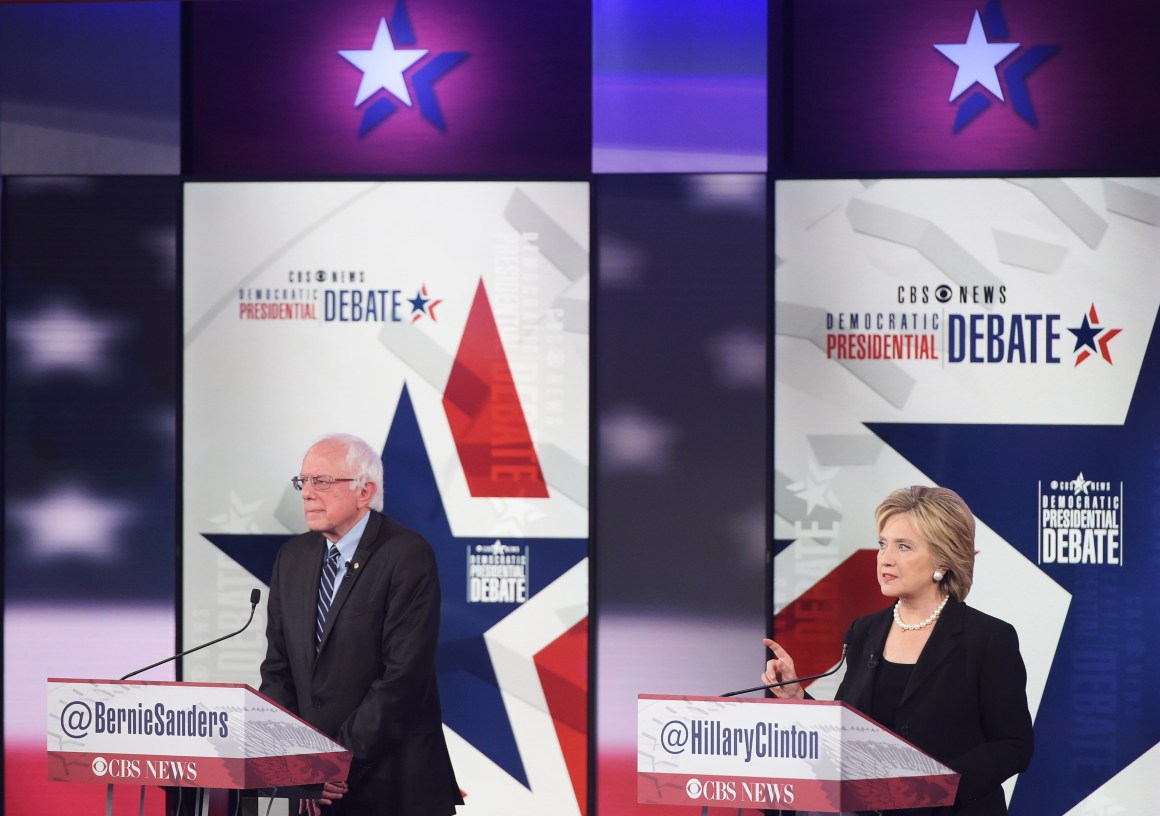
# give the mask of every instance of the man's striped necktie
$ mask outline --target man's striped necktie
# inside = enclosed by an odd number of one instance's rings
[[[320,649],[326,618],[335,591],[335,580],[338,568],[339,550],[332,544],[324,564],[317,605],[316,626],[316,651]]]

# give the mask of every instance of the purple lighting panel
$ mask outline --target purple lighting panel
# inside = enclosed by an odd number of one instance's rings
[[[482,4],[473,0],[345,0],[341,2],[247,2],[189,4],[187,10],[188,110],[185,170],[191,173],[322,175],[370,173],[412,175],[479,174],[583,175],[589,168],[591,41],[589,3],[573,0],[541,4],[504,0]]]
[[[1084,0],[966,0],[889,0],[873,3],[844,0],[814,0],[793,5],[789,63],[794,120],[784,166],[793,174],[882,173],[917,171],[1010,171],[1130,169],[1154,163],[1160,120],[1160,99],[1153,88],[1160,71],[1160,6],[1123,0],[1099,4]]]

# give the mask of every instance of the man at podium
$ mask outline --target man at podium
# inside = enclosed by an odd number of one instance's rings
[[[365,441],[349,435],[330,435],[310,447],[292,484],[301,492],[308,531],[283,544],[274,566],[268,609],[267,654],[261,666],[261,692],[335,739],[354,754],[348,781],[327,782],[320,798],[301,801],[298,812],[335,816],[450,816],[462,801],[443,734],[435,664],[440,608],[440,590],[434,553],[423,537],[382,515],[382,460]]]
[[[1027,767],[1033,751],[1033,730],[1026,698],[1026,672],[1012,625],[964,605],[973,580],[975,523],[973,514],[958,494],[946,488],[916,486],[893,491],[876,509],[878,537],[877,578],[883,595],[896,599],[892,607],[854,621],[845,635],[847,669],[836,695],[961,775],[955,805],[921,813],[963,816],[1003,816],[1008,812],[1001,784]],[[774,655],[767,663],[761,682],[769,685],[798,677],[792,658],[781,645],[767,638],[764,642]],[[794,683],[772,690],[777,697],[802,699],[808,696],[800,684]]]

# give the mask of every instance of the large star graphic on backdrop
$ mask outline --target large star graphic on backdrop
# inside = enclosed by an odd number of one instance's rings
[[[124,529],[139,512],[130,502],[100,496],[78,485],[62,485],[35,499],[12,497],[9,506],[9,514],[15,526],[24,528],[23,555],[36,559],[89,559],[95,561],[111,561],[124,554],[126,546]]]
[[[1123,566],[1041,564],[1042,570],[1073,596],[1036,719],[1036,754],[1029,770],[1021,775],[1012,800],[1012,813],[1064,813],[1160,741],[1160,708],[1152,704],[1154,659],[1160,639],[1150,621],[1160,542],[1160,530],[1153,519],[1156,496],[1160,495],[1160,437],[1154,424],[1160,408],[1160,333],[1152,335],[1125,421],[1121,426],[874,424],[867,426],[936,483],[952,487],[962,495],[977,517],[1034,563],[1038,562],[1038,485],[1067,474],[1081,473],[1081,479],[1124,483],[1122,538]],[[1060,769],[1067,769],[1067,784],[1059,784]]]
[[[528,781],[484,635],[521,606],[514,603],[469,603],[467,599],[467,553],[477,547],[495,548],[496,537],[459,537],[452,532],[408,390],[403,387],[383,452],[385,513],[401,523],[421,532],[436,551],[443,595],[438,662],[438,677],[445,724],[524,786]],[[531,593],[547,586],[587,557],[587,539],[508,539],[528,547],[531,553]],[[242,535],[202,534],[268,586],[278,547],[287,539],[287,535]]]
[[[386,20],[381,18],[371,50],[341,50],[337,53],[362,71],[363,75],[354,104],[356,108],[379,90],[386,90],[410,107],[412,103],[403,73],[427,54],[427,49],[396,49]]]
[[[434,85],[469,56],[466,52],[443,51],[427,58],[431,50],[413,47],[417,41],[404,0],[398,0],[390,21],[380,18],[373,44],[369,50],[339,50],[338,54],[364,73],[353,104],[356,109],[369,99],[379,96],[364,110],[358,136],[364,136],[387,119],[399,109],[399,105],[379,92],[384,90],[407,107],[413,107],[407,80],[408,71],[423,61],[409,76],[421,117],[442,132],[447,129]]]
[[[975,11],[967,39],[964,44],[937,44],[933,47],[956,64],[958,68],[948,102],[953,101],[977,82],[996,95],[1001,101],[1004,97],[995,67],[1014,51],[1020,47],[1021,43],[989,43],[986,37],[979,12]]]
[[[128,326],[122,321],[100,317],[64,303],[57,303],[41,309],[38,313],[11,317],[9,321],[9,336],[22,353],[13,355],[14,368],[38,376],[64,373],[89,379],[99,379],[113,374],[115,357],[110,346],[129,333]]]
[[[1006,101],[998,71],[998,65],[1021,48],[1021,43],[997,42],[1009,38],[1008,28],[998,0],[990,0],[981,15],[976,9],[965,43],[935,44],[934,48],[958,66],[948,102],[953,102],[978,83],[1001,101]],[[1029,45],[1002,72],[1013,111],[1034,127],[1038,122],[1026,83],[1028,75],[1060,49],[1054,45]],[[957,133],[992,104],[985,94],[976,91],[965,98],[958,107],[952,131]]]

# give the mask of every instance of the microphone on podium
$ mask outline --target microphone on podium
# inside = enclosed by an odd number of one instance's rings
[[[134,671],[120,678],[120,680],[125,680],[143,672],[220,642],[242,633],[251,623],[255,614],[256,607],[260,599],[260,590],[256,588],[251,591],[250,599],[251,607],[250,614],[246,624],[238,630],[164,659]]]
[[[724,693],[720,697],[729,697],[756,691],[769,690],[797,683],[818,679],[835,674],[842,666],[845,660],[847,651],[847,644],[843,642],[842,653],[839,662],[834,668],[829,671],[823,673],[802,677],[794,678],[780,682],[753,687]]]

